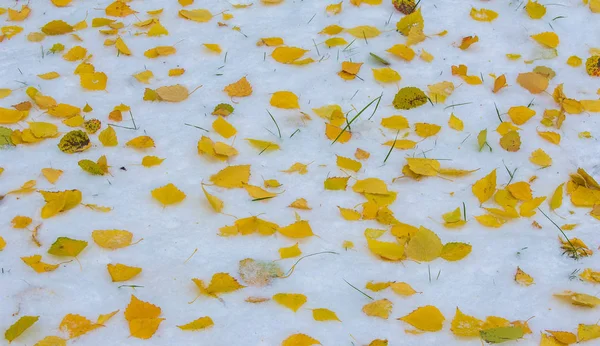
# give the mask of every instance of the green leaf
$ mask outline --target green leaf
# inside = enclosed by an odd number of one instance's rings
[[[379,63],[380,63],[387,66],[391,64],[386,60],[375,54],[370,52],[370,56]]]
[[[479,331],[482,339],[488,343],[501,343],[516,340],[522,338],[524,335],[524,330],[520,327],[499,327]]]
[[[234,112],[234,107],[229,104],[225,103],[221,103],[216,106],[215,107],[212,113],[212,115],[216,115],[227,116]]]
[[[72,239],[67,237],[59,237],[51,246],[47,253],[57,256],[66,256],[75,257],[89,244],[85,241]]]
[[[104,172],[100,166],[95,162],[90,160],[85,159],[79,161],[78,164],[83,170],[93,175],[104,175]]]
[[[39,316],[23,316],[16,322],[7,329],[5,333],[5,339],[9,341],[9,343],[16,339],[18,337],[35,323],[39,320]]]
[[[393,104],[396,109],[400,109],[407,110],[419,107],[427,103],[428,99],[424,92],[418,88],[414,87],[405,87],[401,88],[395,96],[393,102]]]
[[[13,131],[9,128],[4,127],[0,127],[0,148],[4,147],[5,146],[14,146],[14,145],[11,139],[11,135]]]
[[[87,150],[91,145],[90,140],[87,134],[80,130],[75,130],[69,132],[62,137],[58,145],[59,148],[62,152],[70,154]]]

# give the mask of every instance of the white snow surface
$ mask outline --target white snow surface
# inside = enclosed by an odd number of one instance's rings
[[[417,58],[405,63],[384,50],[406,39],[394,30],[401,16],[387,0],[381,5],[355,7],[345,0],[341,15],[325,14],[326,0],[285,1],[276,7],[259,4],[237,11],[227,1],[197,0],[190,8],[204,8],[216,13],[229,10],[235,17],[219,28],[220,15],[203,24],[178,18],[181,7],[175,0],[135,0],[130,3],[140,20],[148,18],[145,11],[165,7],[160,19],[170,35],[156,38],[135,35],[135,16],[122,19],[126,26],[121,35],[134,54],[117,56],[115,48],[102,46],[106,37],[92,27],[76,33],[84,40],[78,43],[70,35],[48,37],[40,43],[27,42],[26,35],[53,19],[75,22],[105,16],[103,9],[112,1],[74,0],[69,7],[55,8],[49,1],[33,0],[31,17],[22,23],[10,23],[3,14],[0,25],[23,25],[24,32],[0,44],[0,86],[17,90],[0,102],[2,108],[26,100],[23,84],[31,85],[61,102],[94,108],[89,117],[99,118],[106,127],[108,113],[121,102],[131,107],[139,131],[116,128],[120,146],[104,148],[93,134],[91,150],[70,156],[57,150],[58,138],[0,151],[0,192],[4,194],[35,178],[40,190],[80,189],[85,202],[115,208],[109,213],[94,212],[82,206],[44,221],[39,214],[44,201],[40,194],[8,195],[0,203],[0,234],[8,244],[0,254],[0,330],[5,330],[22,315],[39,315],[41,320],[12,344],[32,345],[46,335],[63,335],[57,326],[68,312],[94,319],[100,313],[122,310],[102,328],[70,341],[68,345],[279,345],[289,334],[306,333],[328,346],[365,345],[377,338],[388,339],[391,345],[480,345],[480,339],[457,339],[449,330],[456,307],[481,319],[491,314],[513,320],[528,320],[533,333],[507,345],[537,345],[543,329],[575,331],[578,323],[594,324],[600,317],[598,310],[573,307],[551,296],[563,290],[598,295],[598,286],[568,278],[575,269],[600,268],[597,255],[575,261],[560,253],[557,230],[540,214],[511,221],[499,229],[484,228],[472,217],[483,214],[470,185],[496,168],[499,186],[510,180],[503,165],[517,170],[514,181],[527,180],[535,174],[534,196],[548,196],[580,166],[596,177],[600,173],[599,120],[595,114],[566,115],[560,146],[551,145],[535,134],[544,109],[557,108],[550,94],[532,95],[515,83],[516,75],[541,64],[557,71],[548,91],[561,82],[570,98],[595,99],[600,80],[565,64],[571,54],[587,59],[589,48],[600,46],[600,18],[577,0],[548,2],[548,12],[542,20],[530,20],[519,1],[421,1],[428,39],[412,48],[426,50],[436,57],[431,64]],[[336,155],[352,157],[357,147],[372,153],[355,178],[379,177],[399,196],[390,207],[399,221],[435,230],[444,243],[454,241],[471,243],[474,251],[458,263],[438,259],[430,263],[384,262],[368,251],[363,233],[366,228],[390,228],[373,221],[347,222],[340,217],[337,206],[351,208],[365,200],[353,191],[324,191],[323,182],[328,176],[346,176],[335,164]],[[271,236],[220,237],[217,230],[240,217],[256,215],[283,226],[295,222],[295,210],[286,206],[302,196],[313,209],[297,211],[318,236],[298,240],[303,254],[335,250],[339,255],[320,255],[301,260],[291,278],[277,279],[265,288],[248,287],[223,296],[223,301],[202,297],[188,305],[198,292],[191,278],[209,280],[214,273],[227,272],[238,278],[238,262],[243,259],[279,260],[278,249],[297,243],[279,234]],[[245,75],[253,86],[253,96],[236,100],[235,112],[227,118],[239,131],[234,144],[240,154],[227,162],[212,162],[198,155],[196,144],[203,134],[230,144],[211,129],[215,104],[232,102],[222,89]],[[386,58],[402,77],[399,87],[415,86],[427,91],[427,85],[447,80],[459,86],[445,104],[425,105],[414,110],[398,111],[391,104],[399,86],[376,83],[370,69],[381,67],[368,56],[370,51]],[[200,186],[224,166],[251,163],[251,184],[262,185],[263,179],[277,178],[283,185],[279,197],[254,203],[243,189],[208,188],[225,202],[224,214],[217,214],[209,207]],[[324,122],[310,109],[336,103],[345,110],[360,109],[383,92],[382,103],[370,121],[371,108],[352,124],[352,141],[333,144],[324,135]],[[383,164],[389,148],[381,144],[394,138],[396,132],[380,128],[381,117],[402,114],[411,122],[437,123],[443,127],[438,135],[421,141],[415,150],[393,152]],[[82,44],[93,56],[92,63],[109,77],[106,92],[85,92],[72,72],[77,64],[63,60],[60,55],[40,54],[59,41],[69,48]],[[496,104],[502,114],[510,107],[532,102],[537,115],[522,127],[522,148],[514,154],[498,146]],[[131,338],[123,313],[132,295],[161,307],[165,320],[150,340]],[[441,159],[444,167],[480,170],[470,176],[453,179],[396,180],[407,157],[424,155]],[[90,242],[75,262],[63,264],[53,273],[37,274],[19,258],[39,253],[51,264],[63,261],[45,252],[59,235]],[[371,301],[345,283],[344,279],[363,290],[368,281],[405,281],[421,293],[403,298],[390,291],[364,291],[376,299],[388,298],[394,305],[389,320],[366,316],[360,309]],[[598,222],[588,215],[589,209],[573,207],[566,196],[562,207],[550,216],[560,224],[577,223],[578,227],[569,233],[595,249],[599,248]],[[372,24],[383,32],[378,38],[356,40],[349,49],[327,48],[318,32],[332,23],[346,28]],[[287,45],[306,48],[317,63],[304,66],[280,65],[270,57],[272,48],[255,46],[260,37],[282,36]],[[418,335],[404,333],[411,326],[397,319],[424,305],[436,305],[446,318],[443,331]],[[527,64],[506,59],[506,53],[518,53],[530,60],[542,51],[529,35],[554,30],[561,38],[558,58]],[[181,104],[142,101],[144,89],[174,84],[200,88]],[[140,244],[112,251],[98,247],[91,238],[92,230],[125,229],[134,233]],[[269,296],[279,293],[304,293],[309,300],[296,314],[272,301],[256,305],[244,302],[246,296]],[[268,103],[272,92],[286,89],[299,95],[301,110],[312,115],[313,121],[303,121],[298,111],[272,108]],[[110,262],[142,267],[144,272],[126,284],[144,286],[133,290],[111,281],[105,266]],[[171,182],[188,195],[181,204],[164,208],[151,197],[150,191]],[[15,215],[26,215],[43,224],[38,235],[43,247],[37,249],[26,231],[12,229],[10,223]],[[106,154],[112,174],[101,178],[85,173],[76,163],[82,159],[95,159]],[[468,223],[458,230],[442,227],[441,215],[463,204],[467,205]],[[471,86],[451,75],[450,65],[467,64],[470,74],[483,75],[485,85]],[[336,75],[343,60],[364,62],[358,78],[347,82]],[[154,139],[157,147],[144,153],[123,146],[129,139],[146,134]],[[243,138],[255,138],[278,142],[282,150],[259,155]],[[216,325],[201,332],[182,331],[175,326],[209,315]],[[554,160],[552,167],[540,170],[527,160],[531,152],[542,147]],[[489,8],[500,14],[493,23],[476,22],[468,16],[472,6]],[[177,54],[152,60],[143,57],[144,50],[160,45],[176,45]],[[333,309],[343,322],[314,322],[310,308]],[[54,122],[64,134],[71,129],[39,110],[32,110],[28,120]],[[535,284],[525,288],[512,280],[517,266],[535,278]],[[493,80],[487,73],[506,74],[509,86],[495,95],[491,91]],[[45,166],[65,170],[55,186],[49,183],[39,173]],[[493,152],[477,150],[476,135],[486,127]],[[148,169],[139,164],[144,154],[167,158],[162,165]],[[465,52],[455,47],[462,37],[477,34],[480,41]],[[466,123],[463,132],[452,131],[446,124],[451,111]],[[295,162],[312,163],[306,175],[282,173]],[[146,67],[156,75],[148,87],[133,78]],[[202,43],[219,43],[224,51],[220,56],[207,52]],[[35,75],[52,71],[62,74],[57,80],[43,81]],[[282,139],[266,131],[277,132],[266,110],[273,114],[281,129]],[[184,76],[167,77],[169,68],[185,67]],[[0,6],[19,8],[24,1],[1,0]],[[344,240],[354,241],[355,249],[346,251],[341,247]],[[591,131],[592,139],[577,138],[580,131]],[[277,262],[288,270],[295,258]],[[210,134],[183,124],[189,123],[211,130]],[[27,126],[24,122],[7,126],[16,130]],[[122,126],[133,126],[125,112]],[[445,106],[467,102],[471,103],[451,109]],[[448,29],[444,38],[432,35]],[[535,219],[544,229],[530,226]],[[236,24],[244,34],[230,29]]]

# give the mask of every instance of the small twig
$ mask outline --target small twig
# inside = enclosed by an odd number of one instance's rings
[[[307,255],[302,257],[298,259],[286,274],[282,276],[279,276],[279,278],[287,278],[291,276],[294,271],[296,266],[301,260],[305,258],[314,256],[322,254],[332,254],[339,255],[339,253],[331,251],[322,251],[324,252],[319,252]]]
[[[209,131],[201,127],[194,125],[186,123],[184,123],[184,125],[200,129],[204,131],[209,132]]]
[[[300,129],[297,129],[288,137],[291,138],[298,132],[300,132]]]
[[[502,119],[500,113],[495,102],[494,103],[495,109],[498,117],[501,123],[504,121]]]
[[[312,21],[317,14],[316,12],[307,23],[308,24]]]
[[[341,136],[356,119],[372,104],[375,102],[380,100],[382,96],[379,96],[379,97],[373,100],[362,109],[358,114],[354,116],[350,122],[348,123],[347,124],[338,135],[331,144],[332,145],[336,143],[337,141]]]
[[[380,96],[375,106],[375,108],[371,115],[368,119],[370,120],[375,114],[375,113],[377,110],[379,106],[381,99],[383,95],[383,91],[380,95]]]
[[[353,285],[349,283],[349,282],[344,279],[343,279],[346,283],[357,291],[359,292],[368,298],[372,300],[374,300],[374,298],[373,298]]]
[[[467,102],[465,103],[453,104],[444,108],[444,110],[448,109],[449,108],[453,108],[459,106],[465,105],[472,104],[472,102]]]
[[[267,108],[267,111],[269,115],[275,124],[277,128],[279,137],[279,138],[283,137],[281,135],[281,132],[277,122],[273,116]]]
[[[316,50],[316,51],[318,55],[319,57],[320,55],[320,53],[317,45],[314,39],[312,39],[312,41]]]
[[[384,164],[385,164],[390,155],[392,151],[395,147],[395,143],[396,144],[399,132],[399,130],[398,130],[392,145],[386,156],[384,160]]]

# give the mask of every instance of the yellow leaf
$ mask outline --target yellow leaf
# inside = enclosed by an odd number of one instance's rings
[[[98,137],[99,141],[103,144],[103,146],[109,147],[116,146],[118,145],[118,141],[116,133],[112,126],[108,126],[108,127],[99,133]]]
[[[22,316],[13,324],[7,329],[4,335],[6,339],[9,343],[13,341],[17,338],[39,320],[39,316]]]
[[[448,123],[449,127],[455,130],[459,131],[463,131],[464,127],[464,124],[462,120],[457,117],[452,113],[449,118]]]
[[[280,248],[278,251],[281,259],[284,259],[296,257],[301,255],[302,253],[299,247],[298,242],[294,245],[289,247]]]
[[[212,127],[216,132],[225,138],[229,138],[233,136],[237,133],[237,130],[230,123],[226,121],[223,117],[220,116],[213,122]]]
[[[42,273],[49,272],[56,270],[59,266],[58,264],[50,264],[42,262],[42,256],[40,255],[32,255],[34,256],[25,257],[21,257],[22,261],[29,266],[35,271],[38,273]]]
[[[496,188],[496,169],[495,169],[486,176],[479,180],[472,186],[472,190],[473,194],[477,197],[480,203],[482,204],[488,200],[494,195]]]
[[[405,250],[404,245],[398,243],[378,241],[378,240],[367,238],[367,244],[370,251],[379,256],[385,259],[393,261],[397,261],[404,258]]]
[[[525,10],[531,19],[541,19],[546,13],[546,7],[536,1],[534,1],[528,0],[528,2],[525,7]]]
[[[215,174],[210,177],[210,181],[216,185],[220,187],[231,188],[241,188],[248,183],[250,176],[250,165],[239,165],[237,166],[231,166],[227,167]]]
[[[87,90],[96,91],[105,90],[108,78],[106,74],[102,72],[95,72],[93,73],[84,73],[80,74],[80,84],[83,88]]]
[[[160,99],[161,101],[174,102],[180,102],[185,100],[189,97],[189,93],[188,89],[184,86],[178,84],[176,85],[159,87],[155,91]]]
[[[154,141],[151,137],[147,136],[139,136],[132,139],[126,143],[126,146],[131,147],[137,149],[145,149],[155,147],[155,145]]]
[[[344,28],[337,25],[331,25],[324,28],[324,29],[319,32],[319,34],[334,35],[336,35],[340,33],[344,30]]]
[[[27,117],[29,112],[27,111],[21,111],[10,109],[0,107],[0,124],[13,124],[18,122],[22,120]]]
[[[327,138],[331,140],[335,140],[337,137],[337,142],[341,143],[345,143],[349,141],[350,140],[352,136],[351,132],[350,132],[339,127],[331,124],[330,123],[326,123],[326,127],[325,132]]]
[[[342,208],[338,206],[338,208],[342,217],[346,220],[351,221],[355,221],[360,220],[361,216],[361,214],[357,211],[352,209]]]
[[[428,85],[429,90],[428,95],[431,100],[436,103],[444,103],[447,97],[451,95],[455,89],[453,82],[444,81],[432,85]]]
[[[434,56],[428,52],[426,50],[422,49],[420,56],[421,59],[427,62],[430,62],[434,60]]]
[[[270,104],[274,107],[286,109],[296,109],[300,108],[298,101],[298,97],[292,92],[288,91],[278,91],[273,93],[270,100]]]
[[[498,228],[503,225],[507,221],[503,219],[495,216],[493,215],[487,214],[485,215],[475,216],[475,219],[482,225],[487,227]]]
[[[309,237],[314,235],[308,221],[301,220],[286,226],[278,229],[279,233],[290,238],[302,238]]]
[[[176,326],[182,330],[188,330],[193,331],[202,330],[210,327],[214,325],[214,324],[213,320],[208,316],[204,316],[206,317],[201,317],[189,323],[182,325]]]
[[[331,178],[327,178],[324,182],[324,188],[327,190],[345,190],[347,186],[347,183],[349,179],[349,177],[329,177]]]
[[[426,305],[418,308],[407,315],[398,319],[403,321],[422,331],[436,332],[442,329],[445,318],[438,308],[434,306],[430,305]]]
[[[132,267],[118,263],[114,265],[112,264],[107,264],[107,269],[112,279],[112,282],[120,282],[130,280],[138,275],[142,272],[142,268],[136,267]]]
[[[23,21],[28,17],[31,12],[31,9],[26,5],[22,5],[20,10],[19,11],[9,8],[8,9],[8,19],[11,21]]]
[[[531,35],[532,40],[533,39],[541,45],[547,47],[551,48],[555,48],[558,46],[559,42],[559,38],[557,34],[553,32],[542,32],[542,33]]]
[[[72,26],[61,20],[56,20],[49,22],[42,27],[41,30],[44,34],[52,36],[55,35],[60,35],[72,32],[74,29]]]
[[[112,250],[126,247],[132,244],[133,235],[131,232],[124,230],[94,230],[92,233],[92,238],[96,244],[103,248],[112,249]]]
[[[181,68],[176,68],[174,69],[170,69],[168,73],[168,75],[172,77],[175,76],[180,76],[184,74],[185,73],[185,69]]]
[[[549,142],[557,145],[560,144],[561,136],[559,133],[549,131],[545,132],[539,131],[537,132],[539,136]]]
[[[38,77],[45,80],[50,80],[55,79],[61,76],[56,72],[47,72],[49,73],[39,74]]]
[[[537,197],[525,202],[521,204],[519,212],[521,216],[526,217],[530,217],[536,214],[535,210],[544,200],[545,202],[546,197]]]
[[[560,298],[569,302],[574,305],[587,307],[592,308],[600,304],[600,298],[586,294],[569,291],[564,291],[553,296]]]
[[[298,198],[300,199],[297,199],[288,206],[288,207],[306,210],[311,210],[311,209],[308,205],[307,201],[303,198]]]
[[[363,306],[362,311],[368,316],[374,317],[378,317],[384,319],[388,319],[390,313],[393,307],[392,302],[387,299],[382,299],[367,304]]]
[[[277,196],[277,194],[269,192],[257,186],[249,185],[244,185],[244,188],[251,197],[256,200],[268,199]]]
[[[529,286],[533,284],[534,283],[534,279],[528,274],[523,271],[518,267],[514,277],[514,280],[518,283],[524,286]]]
[[[231,97],[243,97],[248,96],[252,94],[252,87],[245,77],[242,77],[241,79],[234,83],[227,85],[223,90]]]
[[[577,337],[580,343],[581,342],[586,341],[598,338],[600,338],[600,325],[591,325],[579,324],[578,327],[577,333]]]
[[[463,37],[459,46],[460,50],[465,50],[469,48],[470,46],[479,41],[479,39],[477,35],[473,36],[471,36]],[[466,80],[468,84],[479,84],[481,83],[476,83]],[[479,79],[477,78],[479,77],[474,77],[475,78]],[[469,77],[469,76],[465,76],[465,77]],[[474,76],[470,76],[471,77],[473,77]]]
[[[507,186],[507,190],[517,199],[523,201],[528,201],[532,199],[533,198],[531,188],[528,182],[517,182],[511,184]]]
[[[384,67],[382,68],[376,69],[372,69],[374,79],[380,82],[385,83],[392,83],[397,82],[401,80],[401,76],[398,73],[398,72],[388,67]]]
[[[132,294],[130,302],[124,312],[125,319],[128,321],[130,333],[131,336],[142,339],[148,339],[152,337],[157,330],[160,324],[165,319],[157,317],[161,315],[161,308],[149,303],[140,300]]]
[[[358,180],[353,187],[353,191],[360,193],[368,193],[373,194],[388,195],[390,192],[387,187],[384,181],[380,179],[376,178],[367,178],[362,180]]]
[[[67,340],[57,336],[46,336],[46,337],[37,342],[34,346],[67,346]],[[57,1],[59,0],[54,0]]]
[[[441,255],[443,247],[441,240],[435,233],[428,229],[421,226],[418,231],[412,236],[406,248],[406,253],[408,257],[417,261],[421,261],[430,262],[437,258]]]
[[[381,123],[383,127],[395,130],[400,130],[407,129],[409,126],[408,120],[404,117],[400,115],[396,115],[394,116],[389,117],[385,118],[382,118]]]
[[[345,157],[341,156],[337,156],[336,163],[338,167],[348,169],[357,172],[361,169],[362,165],[361,163],[355,160]]]
[[[268,152],[277,150],[281,149],[279,145],[273,142],[255,139],[252,139],[246,138],[250,145],[259,150],[262,152]]]
[[[221,47],[217,44],[216,44],[207,43],[203,44],[207,49],[218,54],[220,54],[222,51]]]
[[[325,10],[327,13],[335,15],[340,13],[342,10],[342,2],[339,2],[339,3],[328,5]]]
[[[474,20],[482,22],[491,22],[497,18],[498,17],[498,13],[494,11],[487,9],[482,8],[478,10],[474,8],[471,8],[470,15]]]
[[[290,64],[293,63],[302,57],[307,51],[301,48],[286,46],[278,47],[273,51],[271,55],[275,61],[286,64]]]
[[[151,37],[158,37],[162,35],[168,35],[168,30],[158,21],[151,25],[149,30],[148,31],[147,35]]]
[[[42,218],[48,218],[56,215],[61,212],[67,211],[77,206],[81,202],[82,196],[80,191],[76,190],[67,190],[65,191],[52,192],[46,191],[39,191],[43,196],[45,200],[46,204],[41,210],[41,214]]]
[[[321,345],[321,343],[317,340],[305,334],[294,334],[282,341],[281,346],[304,346]],[[263,0],[264,3],[265,0]],[[273,0],[268,0],[271,1]]]
[[[59,329],[68,333],[71,339],[76,338],[98,328],[102,327],[102,325],[94,323],[88,319],[82,316],[75,314],[66,314],[59,326]]]
[[[94,211],[103,212],[109,212],[113,209],[112,208],[108,207],[105,207],[94,204],[82,204],[86,207]]]
[[[454,317],[451,323],[451,330],[453,334],[458,336],[465,337],[472,337],[479,336],[484,322],[472,316],[464,314],[456,307],[456,312]]]
[[[551,211],[552,210],[558,209],[562,205],[563,195],[563,189],[564,183],[558,186],[555,190],[553,194],[549,203]]]
[[[434,136],[441,130],[441,126],[435,124],[421,123],[415,123],[415,133],[419,136],[425,138],[429,137]]]
[[[275,46],[279,46],[284,44],[284,40],[282,38],[278,37],[269,37],[265,38],[262,38],[258,41],[256,45],[258,46],[262,46],[265,45],[270,47]]]
[[[205,9],[196,9],[194,10],[180,10],[179,12],[179,16],[183,18],[197,22],[206,22],[210,21],[213,17],[213,16],[210,11],[209,11]]]
[[[11,223],[13,228],[18,229],[23,229],[30,225],[32,221],[33,220],[29,217],[23,216],[16,216],[12,219]]]
[[[530,161],[531,162],[539,166],[544,167],[550,166],[552,163],[552,158],[541,149],[538,149],[533,152],[532,153],[529,159]]]
[[[549,81],[547,77],[539,73],[535,72],[530,72],[526,73],[520,73],[517,78],[517,83],[527,90],[533,94],[538,94],[544,92],[547,88],[549,84]]]
[[[494,83],[493,92],[496,93],[500,90],[506,86],[507,86],[506,82],[506,78],[504,74],[495,79]]]
[[[414,50],[407,46],[403,44],[397,44],[386,50],[386,51],[406,61],[412,61],[415,55],[415,54]]]
[[[408,283],[402,282],[395,282],[390,285],[391,289],[397,294],[401,295],[402,296],[411,296],[417,293]]]
[[[306,174],[308,172],[307,167],[309,166],[304,164],[297,162],[293,164],[287,170],[281,171],[287,173],[292,173],[297,172],[302,175]]]
[[[420,28],[422,29],[424,25],[424,21],[421,12],[421,8],[418,8],[417,10],[408,15],[404,16],[397,22],[396,27],[401,34],[405,36],[409,35],[411,29],[416,28]]]
[[[118,37],[115,42],[115,46],[117,49],[119,53],[126,55],[131,55],[131,51],[130,50],[123,40],[122,41],[121,37]]]
[[[337,46],[347,45],[348,43],[344,38],[340,37],[332,37],[334,38],[330,38],[325,41],[324,40],[325,45],[329,48]],[[284,42],[280,43],[283,44],[283,43]]]
[[[523,106],[515,106],[517,107],[512,107],[508,109],[508,114],[514,124],[518,125],[522,125],[526,123],[529,119],[535,115],[536,113],[533,109]]]
[[[65,237],[58,237],[48,250],[48,253],[57,256],[62,256],[75,257],[82,251],[87,247],[87,241],[78,240]]]
[[[316,321],[337,321],[341,322],[341,320],[337,317],[336,313],[328,309],[322,308],[312,309],[313,319]]]
[[[160,202],[164,206],[176,204],[184,200],[186,196],[183,192],[179,190],[176,186],[170,183],[162,187],[158,188],[151,191],[152,196]]]
[[[445,243],[441,252],[440,257],[448,261],[457,261],[463,259],[471,253],[472,247],[470,244],[456,242]]]
[[[272,299],[279,304],[280,304],[295,312],[303,305],[308,301],[306,296],[302,294],[286,293],[278,293],[273,296]]]
[[[386,288],[390,287],[393,282],[377,282],[369,281],[365,286],[365,288],[373,291],[376,292],[386,289]]]
[[[12,90],[11,89],[1,88],[0,89],[0,99],[10,96],[12,94]]]
[[[213,209],[214,210],[218,213],[220,213],[224,206],[224,204],[222,200],[215,196],[207,192],[207,191],[204,187],[204,185],[202,185],[202,189],[206,198]]]
[[[364,39],[373,38],[378,36],[382,33],[376,27],[363,25],[365,26],[358,26],[353,28],[347,29],[346,28],[346,32],[355,37],[360,39]]]
[[[42,168],[42,173],[44,176],[48,181],[49,182],[53,184],[59,179],[63,172],[64,171],[56,169],[48,168]]]
[[[408,158],[406,159],[409,169],[415,173],[420,175],[431,176],[436,176],[440,169],[440,165],[439,161],[433,159],[415,158]]]

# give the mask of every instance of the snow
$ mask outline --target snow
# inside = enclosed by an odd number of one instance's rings
[[[599,289],[568,276],[576,269],[600,268],[596,255],[576,261],[560,254],[557,230],[541,214],[512,221],[499,229],[484,228],[473,217],[483,213],[471,191],[472,183],[497,168],[499,186],[510,179],[503,165],[517,170],[514,182],[539,176],[532,184],[535,196],[548,196],[580,166],[596,177],[600,172],[600,150],[596,139],[579,139],[577,133],[588,130],[597,138],[600,121],[593,114],[569,115],[561,131],[561,146],[553,146],[534,134],[544,109],[556,108],[550,94],[531,95],[515,83],[516,75],[542,64],[557,72],[548,90],[562,82],[569,97],[595,99],[600,80],[588,77],[583,67],[573,68],[564,63],[571,54],[587,59],[589,48],[598,47],[599,17],[576,0],[550,5],[543,20],[530,20],[517,1],[421,1],[427,40],[413,48],[426,50],[436,57],[431,64],[416,58],[409,64],[384,52],[405,39],[393,29],[402,15],[386,0],[383,5],[354,7],[344,0],[342,14],[330,16],[323,11],[329,1],[288,1],[276,6],[255,5],[236,11],[225,1],[202,0],[187,8],[208,8],[213,14],[228,10],[235,16],[226,28],[217,26],[220,16],[203,25],[177,17],[177,1],[135,0],[130,3],[142,21],[147,10],[166,8],[159,18],[170,34],[159,38],[135,36],[134,15],[122,20],[127,25],[122,36],[134,56],[117,56],[115,48],[102,46],[106,38],[91,27],[77,33],[84,41],[78,43],[69,35],[48,37],[40,43],[27,42],[26,36],[54,18],[72,23],[103,16],[109,1],[75,1],[67,8],[56,8],[48,1],[31,1],[32,14],[25,22],[10,24],[3,15],[0,25],[22,25],[25,31],[0,45],[1,86],[18,90],[0,102],[3,108],[25,100],[24,83],[62,102],[95,108],[91,114],[107,125],[107,114],[119,103],[130,105],[139,131],[116,128],[120,146],[107,149],[92,135],[93,148],[83,153],[68,156],[57,149],[58,139],[0,151],[0,192],[5,193],[34,178],[40,190],[80,189],[85,202],[115,208],[108,215],[81,207],[43,221],[39,212],[44,203],[40,194],[8,195],[0,203],[0,234],[8,244],[0,254],[0,329],[6,329],[22,315],[39,315],[41,320],[12,344],[32,345],[46,335],[64,335],[57,327],[66,313],[76,313],[94,320],[98,314],[122,310],[103,327],[69,343],[75,345],[279,345],[289,334],[306,333],[326,345],[366,345],[375,338],[388,339],[391,345],[481,345],[478,339],[457,339],[449,330],[456,307],[479,318],[494,314],[511,320],[528,320],[533,333],[513,345],[538,345],[540,330],[575,330],[578,323],[596,324],[598,311],[573,307],[551,296],[565,289],[596,295]],[[390,207],[399,221],[433,229],[444,243],[454,241],[472,243],[473,252],[459,262],[383,262],[368,251],[363,233],[366,228],[390,228],[373,221],[348,222],[340,218],[337,206],[351,208],[365,200],[353,191],[323,191],[323,181],[329,176],[345,176],[335,165],[335,154],[352,158],[357,147],[372,153],[354,178],[380,177],[399,195]],[[334,250],[338,255],[325,254],[301,260],[291,278],[274,280],[267,288],[248,287],[222,297],[223,301],[203,297],[188,305],[198,294],[192,278],[207,280],[215,273],[226,272],[237,277],[238,262],[243,259],[278,260],[278,249],[297,243],[282,236],[218,237],[218,228],[234,223],[235,217],[258,216],[283,226],[295,221],[294,209],[285,207],[298,198],[306,198],[312,210],[298,212],[319,236],[299,240],[303,254]],[[399,87],[415,86],[427,91],[427,85],[447,80],[459,85],[463,81],[451,75],[450,65],[468,65],[470,74],[483,75],[484,86],[461,85],[445,103],[406,111],[395,110],[391,104],[398,87],[374,82],[370,69],[381,67],[367,56],[371,51],[387,59],[402,77]],[[239,131],[234,145],[240,154],[227,163],[210,162],[197,154],[196,143],[205,132],[184,123],[211,129],[213,106],[231,100],[221,89],[245,75],[253,86],[253,96],[237,100],[229,120]],[[209,188],[225,202],[224,214],[215,214],[206,201],[199,184],[229,164],[252,164],[251,184],[262,185],[262,179],[278,178],[285,192],[272,200],[253,202],[243,189]],[[324,123],[310,109],[336,103],[346,111],[361,108],[383,92],[381,106],[370,121],[371,108],[352,125],[353,138],[348,144],[333,144],[324,135]],[[388,148],[380,144],[393,139],[396,133],[380,128],[381,117],[402,114],[412,123],[427,122],[443,125],[438,136],[421,141],[415,151],[394,151],[383,165]],[[60,41],[67,49],[80,44],[93,54],[92,64],[109,76],[107,92],[85,92],[72,72],[76,64],[42,52]],[[537,115],[521,128],[523,144],[518,153],[508,153],[498,146],[496,103],[503,114],[512,106],[528,105],[532,98]],[[133,294],[162,308],[163,323],[151,340],[132,339],[122,313]],[[395,304],[389,320],[367,317],[360,309],[371,301],[345,283],[344,279],[362,290],[367,281],[405,281],[421,293],[404,299],[390,291],[365,292],[376,299],[387,298]],[[51,264],[62,261],[45,253],[59,235],[90,242],[76,260],[51,273],[36,274],[19,258],[39,253]],[[439,178],[391,180],[400,175],[407,156],[439,158],[444,168],[481,169],[472,175],[448,181]],[[376,25],[383,35],[366,41],[358,38],[349,49],[327,48],[318,32],[332,23],[348,28],[360,25]],[[565,200],[563,207],[550,216],[560,224],[579,224],[569,235],[582,239],[592,249],[598,249],[597,221]],[[259,37],[281,36],[288,45],[306,48],[317,63],[302,67],[278,64],[269,56],[272,48],[255,46]],[[446,318],[443,331],[418,335],[405,334],[408,325],[396,320],[422,305],[437,306]],[[528,60],[541,52],[529,35],[553,29],[560,36],[559,57],[530,64],[506,60],[505,53],[518,53]],[[127,229],[143,242],[113,252],[96,246],[90,232],[99,229]],[[144,89],[180,83],[191,89],[203,86],[182,103],[143,102]],[[243,301],[248,295],[269,297],[279,292],[305,294],[309,300],[296,314],[271,301],[254,305]],[[301,109],[314,120],[303,122],[298,112],[269,107],[270,93],[287,89],[299,95]],[[143,267],[142,275],[126,283],[144,287],[133,289],[112,282],[105,268],[109,262]],[[164,208],[151,198],[150,191],[171,182],[188,195],[183,203]],[[10,222],[15,215],[26,215],[43,224],[38,235],[43,247],[36,248],[26,231],[11,229]],[[442,227],[440,216],[466,202],[469,222],[458,231]],[[106,154],[112,174],[101,178],[84,173],[76,163],[82,159],[95,159]],[[363,80],[344,81],[336,75],[343,60],[365,62],[359,75]],[[282,150],[260,155],[242,139],[255,138],[278,142]],[[202,332],[187,332],[175,327],[203,316],[210,316],[216,325]],[[157,147],[144,153],[123,146],[129,140],[144,133],[154,139]],[[541,147],[553,158],[553,166],[540,170],[528,162],[529,153]],[[471,6],[489,8],[500,14],[493,23],[476,22],[469,17]],[[144,50],[160,45],[175,45],[177,54],[152,60],[143,57]],[[343,323],[313,321],[311,308],[325,308],[335,311]],[[496,95],[490,92],[493,80],[487,73],[506,74],[509,86]],[[57,185],[51,185],[39,173],[45,166],[65,170]],[[517,266],[535,278],[535,285],[523,287],[512,281]],[[493,152],[476,150],[476,134],[486,127]],[[139,164],[144,154],[167,158],[161,166],[147,169]],[[477,34],[480,41],[464,52],[452,45],[463,37]],[[27,120],[55,122],[63,133],[70,129],[41,111],[33,111]],[[311,163],[307,175],[281,173],[295,162]],[[148,87],[131,77],[146,67],[156,75]],[[464,132],[456,132],[446,125],[451,111],[465,122]],[[207,52],[202,43],[219,43],[224,51],[220,56]],[[45,81],[35,76],[53,70],[61,74],[60,79]],[[275,116],[282,133],[282,140],[268,132],[277,132],[266,108]],[[167,77],[169,68],[185,67],[182,77]],[[19,8],[23,2],[3,0],[1,6]],[[346,251],[340,246],[346,239],[355,243],[355,249]],[[278,261],[286,270],[296,259]],[[544,227],[540,230],[530,227],[534,219]],[[133,125],[124,113],[123,127]],[[444,38],[432,35],[448,29]],[[224,140],[212,131],[212,140]],[[15,130],[27,124],[8,125]],[[451,109],[448,105],[471,102]]]

